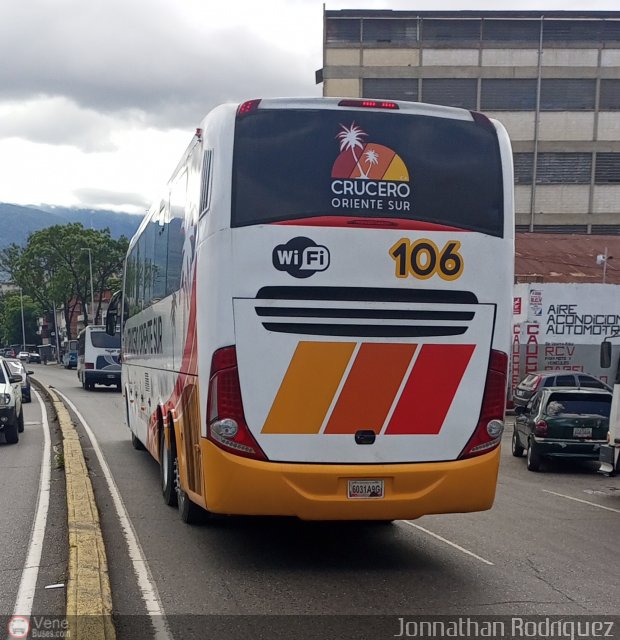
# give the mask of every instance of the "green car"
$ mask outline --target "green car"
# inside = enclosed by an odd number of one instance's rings
[[[608,391],[596,389],[556,387],[542,389],[533,396],[525,407],[515,407],[516,417],[512,440],[512,455],[519,458],[527,449],[527,468],[531,471],[540,471],[542,458],[598,459],[600,446],[606,443],[612,398],[612,394]]]

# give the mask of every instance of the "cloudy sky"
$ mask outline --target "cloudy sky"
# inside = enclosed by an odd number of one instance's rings
[[[322,66],[322,0],[69,0],[0,0],[0,202],[73,206],[116,209],[136,213],[144,211],[168,177],[202,117],[216,104],[256,97],[320,95],[322,87],[314,84],[314,71]],[[326,9],[558,9],[619,10],[618,0],[540,0],[480,0],[472,6],[471,0],[326,0]]]

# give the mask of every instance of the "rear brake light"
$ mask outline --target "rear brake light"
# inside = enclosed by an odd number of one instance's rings
[[[339,101],[338,105],[346,107],[355,107],[370,108],[387,109],[398,110],[399,106],[397,103],[388,101],[362,100],[350,99],[344,99]]]
[[[84,364],[84,368],[87,369],[94,369],[94,363],[89,362],[85,362]]]
[[[535,435],[543,437],[547,435],[548,431],[548,425],[545,420],[540,420],[536,422],[534,430]]]
[[[253,99],[243,103],[238,107],[237,116],[241,116],[246,115],[257,110],[261,99]]]
[[[262,460],[267,459],[249,430],[245,419],[241,395],[235,347],[225,347],[215,352],[212,359],[211,371],[207,404],[207,419],[208,423],[207,436],[217,446],[231,453],[244,457]]]
[[[508,358],[507,354],[496,350],[492,350],[479,419],[475,431],[458,459],[469,458],[484,454],[496,448],[500,444],[504,426],[504,417],[506,397],[506,391]]]

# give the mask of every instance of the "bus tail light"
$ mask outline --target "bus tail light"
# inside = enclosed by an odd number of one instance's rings
[[[207,417],[208,423],[207,436],[214,444],[230,453],[249,458],[263,460],[267,459],[263,452],[252,435],[246,423],[243,409],[235,347],[225,347],[215,352],[212,361],[207,404]]]
[[[90,362],[85,362],[84,364],[84,368],[87,369],[94,369],[94,363]]]
[[[395,102],[382,100],[354,99],[343,99],[339,101],[338,106],[362,108],[373,108],[397,110],[399,109],[399,105]]]
[[[543,420],[540,420],[535,423],[534,432],[535,436],[545,437],[548,432],[548,426],[547,422]]]
[[[500,351],[492,350],[482,403],[481,411],[477,426],[472,436],[460,455],[458,459],[469,458],[484,454],[496,448],[500,444],[504,427],[504,415],[505,411],[508,355]]]

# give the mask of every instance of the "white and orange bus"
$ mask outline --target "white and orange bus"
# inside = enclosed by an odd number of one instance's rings
[[[505,406],[514,256],[513,174],[510,142],[502,125],[476,112],[417,103],[321,98],[256,100],[216,108],[205,117],[162,194],[129,244],[123,292],[108,312],[110,327],[122,317],[122,384],[134,447],[145,447],[159,461],[164,501],[178,505],[183,519],[191,522],[199,513],[285,515],[308,519],[393,520],[438,513],[479,511],[490,508],[494,500]]]

